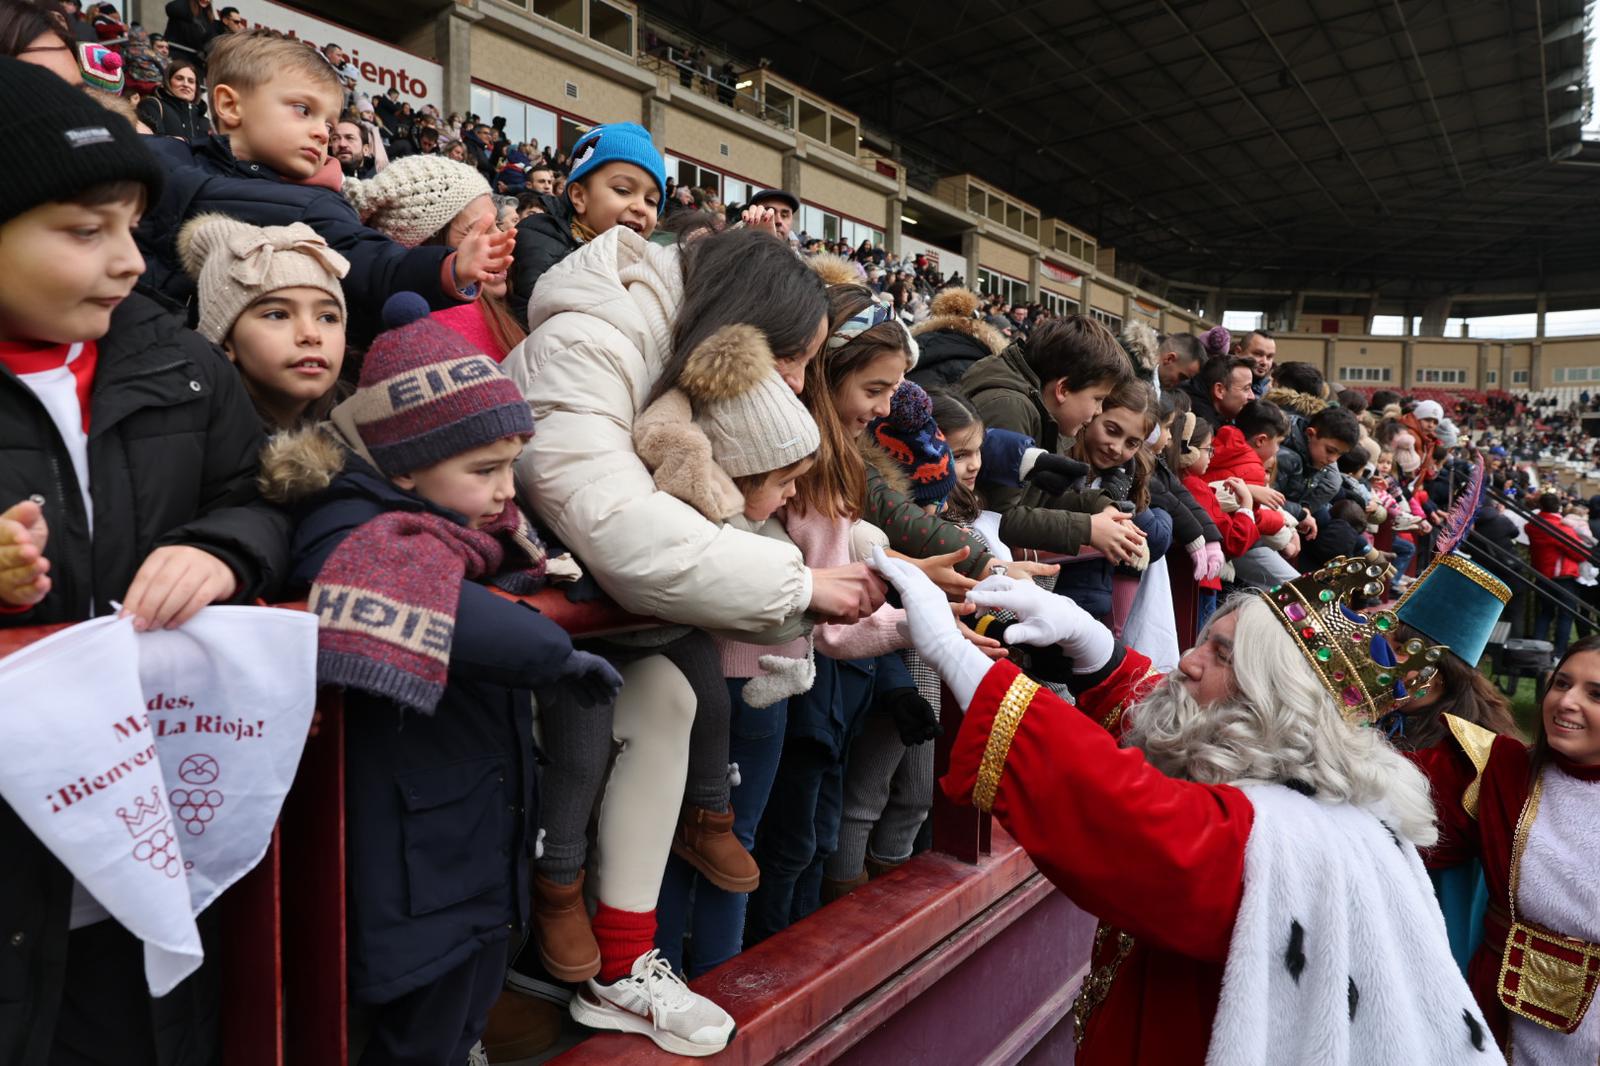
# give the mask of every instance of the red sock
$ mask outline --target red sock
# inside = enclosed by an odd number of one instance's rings
[[[656,920],[655,911],[631,912],[612,908],[600,902],[590,924],[601,952],[601,968],[597,980],[609,984],[629,975],[635,960],[655,948]]]

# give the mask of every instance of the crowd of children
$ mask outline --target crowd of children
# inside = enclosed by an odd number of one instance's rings
[[[405,155],[366,178],[342,173],[332,149],[347,87],[323,54],[262,31],[222,36],[207,51],[204,94],[216,136],[145,135],[50,69],[0,58],[0,96],[15,166],[0,177],[0,405],[0,625],[40,625],[123,611],[143,626],[179,626],[206,604],[306,594],[321,620],[320,678],[345,691],[351,1024],[359,1062],[458,1065],[477,1053],[524,1054],[542,1038],[524,990],[565,985],[572,1016],[588,1026],[641,1033],[680,1055],[715,1054],[732,1036],[733,1019],[684,983],[905,861],[927,842],[939,689],[866,561],[881,546],[912,560],[954,599],[995,572],[1036,580],[1117,628],[1173,629],[1171,598],[1137,595],[1144,582],[1196,585],[1203,617],[1225,588],[1275,585],[1336,555],[1415,554],[1450,497],[1441,405],[1334,389],[1308,364],[1273,363],[1271,336],[1114,334],[1087,315],[986,323],[980,297],[949,288],[916,331],[874,258],[797,257],[777,212],[755,208],[733,226],[680,226],[676,245],[651,240],[669,192],[662,155],[641,126],[596,126],[577,142],[564,185],[510,231],[481,168],[434,154]],[[201,975],[150,1009],[133,937],[117,928],[5,806],[0,810],[11,873],[0,886],[9,948],[0,990],[0,1062],[205,1062],[215,1044],[214,982]],[[659,627],[581,640],[507,598],[549,583],[609,598]],[[966,618],[962,636],[995,659],[1006,618]],[[945,344],[928,390],[910,379],[927,352]],[[364,595],[394,608],[380,619],[356,611]]]

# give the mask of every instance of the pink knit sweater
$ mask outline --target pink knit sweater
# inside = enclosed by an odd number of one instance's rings
[[[905,619],[904,611],[884,605],[869,617],[851,625],[817,625],[813,632],[816,651],[836,659],[865,659],[910,646],[898,632],[898,624]],[[828,519],[816,514],[784,511],[779,516],[788,535],[799,549],[808,567],[821,568],[850,564],[850,535],[852,523],[842,519]],[[795,658],[806,655],[806,641],[800,639],[779,645],[761,645],[724,640],[718,638],[725,678],[747,678],[766,674],[757,661],[762,654]]]

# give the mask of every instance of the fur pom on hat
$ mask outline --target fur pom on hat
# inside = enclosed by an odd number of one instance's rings
[[[729,399],[752,389],[773,371],[773,357],[762,330],[747,324],[736,324],[720,328],[699,344],[686,360],[677,383],[697,404]]]
[[[1125,325],[1118,339],[1121,346],[1127,353],[1142,376],[1146,376],[1153,372],[1157,366],[1159,354],[1159,341],[1155,330],[1146,323],[1134,321]]]
[[[936,294],[930,305],[930,316],[946,315],[964,317],[971,317],[975,315],[980,305],[980,298],[970,290],[958,287],[949,287]]]
[[[869,424],[868,430],[879,445],[898,462],[910,481],[912,498],[920,505],[940,503],[949,496],[956,482],[953,458],[948,443],[933,418],[931,398],[919,385],[908,380],[901,382],[891,400],[890,415]]]
[[[826,254],[813,257],[807,262],[811,269],[828,285],[857,284],[863,283],[864,277],[853,263],[837,255]]]
[[[487,180],[472,166],[439,156],[413,155],[394,160],[370,180],[346,179],[342,190],[362,221],[407,248],[419,246],[448,225],[474,199],[492,193]]]

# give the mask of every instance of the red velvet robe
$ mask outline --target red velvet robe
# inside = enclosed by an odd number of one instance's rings
[[[1077,1061],[1082,1066],[1181,1066],[1204,1063],[1231,935],[1242,896],[1245,849],[1253,821],[1253,807],[1238,788],[1174,780],[1152,768],[1138,750],[1118,748],[1123,709],[1159,682],[1146,657],[1131,649],[1109,677],[1079,698],[1078,710],[1043,688],[1034,696],[1011,741],[991,811],[1047,877],[1081,907],[1102,919],[1088,987],[1104,983],[1104,998],[1088,1017]],[[942,788],[956,802],[970,802],[996,714],[1018,670],[1004,660],[991,668],[964,717]],[[1122,933],[1132,935],[1132,943],[1113,971]]]

